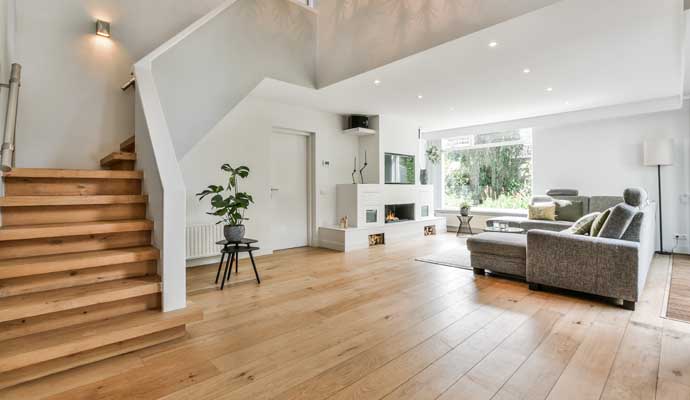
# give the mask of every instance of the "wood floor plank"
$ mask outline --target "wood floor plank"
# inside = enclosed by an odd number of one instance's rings
[[[442,394],[439,399],[490,399],[510,377],[546,336],[551,331],[552,327],[563,314],[547,309],[540,309],[536,314],[522,325],[514,333],[468,371],[466,367],[461,366],[448,370],[442,366],[450,364],[443,359],[430,369],[421,373],[388,397],[392,399],[423,398],[433,399]],[[431,378],[435,373],[442,377],[449,377],[445,383],[442,379],[435,381]]]
[[[465,239],[443,234],[410,242],[344,253],[321,249],[294,249],[256,258],[263,282],[257,286],[248,260],[241,259],[239,272],[222,292],[214,284],[217,265],[188,269],[188,299],[203,308],[204,320],[188,325],[187,337],[0,391],[0,399],[102,400],[139,399],[272,399],[311,400],[333,398],[386,399],[525,399],[600,398],[604,400],[657,399],[690,399],[690,324],[660,318],[668,272],[668,257],[656,256],[636,311],[631,313],[606,302],[571,294],[529,291],[525,282],[473,275],[471,271],[417,262],[413,259],[464,244]],[[68,256],[50,256],[51,264],[31,263],[31,268],[62,269],[63,260],[85,269],[100,268],[95,260],[72,259]],[[16,324],[0,334],[9,339],[26,330],[41,332],[44,326],[62,323],[35,316],[24,325]],[[107,308],[108,304],[62,312],[65,318],[74,318],[81,309],[98,316],[121,315],[120,310]],[[122,310],[147,310],[147,301],[136,301]],[[11,257],[30,257],[37,254],[28,251]]]
[[[658,370],[661,348],[662,329],[638,324],[629,324],[600,400],[614,400],[653,399],[656,393]]]
[[[391,392],[411,378],[443,357],[443,361],[456,367],[459,360],[468,360],[473,365],[483,357],[482,353],[490,351],[494,347],[538,310],[544,300],[538,296],[528,296],[522,301],[515,299],[513,305],[496,309],[497,315],[492,319],[486,320],[480,319],[478,324],[473,324],[471,320],[461,321],[453,327],[458,332],[445,332],[427,341],[428,345],[417,347],[334,395],[332,399],[368,398],[377,399],[382,398]],[[434,342],[442,343],[447,345],[447,349],[443,352],[435,346]],[[516,308],[520,308],[521,312],[513,312]],[[444,356],[450,352],[449,357]]]
[[[587,333],[603,306],[587,303],[576,304],[577,306],[556,324],[550,334],[515,373],[493,398],[499,400],[534,399],[545,399],[585,337]]]
[[[582,400],[596,400],[600,398],[625,330],[625,325],[615,325],[596,321],[579,347],[546,399],[555,400],[565,399]]]

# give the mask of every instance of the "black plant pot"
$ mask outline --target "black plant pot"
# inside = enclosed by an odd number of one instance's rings
[[[470,208],[465,206],[460,209],[460,212],[462,216],[469,216]]]
[[[426,169],[421,169],[420,172],[420,182],[423,186],[424,185],[428,184],[428,170]]]
[[[225,225],[223,232],[225,237],[228,242],[240,242],[244,238],[245,232],[245,225]]]

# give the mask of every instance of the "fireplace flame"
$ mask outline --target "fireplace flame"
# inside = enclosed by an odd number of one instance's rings
[[[399,220],[399,218],[395,216],[394,212],[391,210],[389,210],[386,216],[386,222],[397,221]]]

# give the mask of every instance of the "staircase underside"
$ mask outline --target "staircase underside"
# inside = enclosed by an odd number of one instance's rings
[[[166,313],[161,312],[161,286],[158,271],[159,250],[150,245],[153,223],[146,218],[147,196],[141,194],[142,173],[134,170],[136,160],[134,137],[121,144],[119,152],[113,152],[101,161],[101,170],[16,169],[4,175],[5,197],[0,198],[3,225],[0,229],[0,389],[55,373],[185,336],[185,324],[203,318],[200,308],[190,304],[184,309]]]

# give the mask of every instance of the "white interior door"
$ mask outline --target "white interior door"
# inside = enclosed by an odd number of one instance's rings
[[[274,131],[271,138],[271,180],[272,240],[274,250],[308,246],[308,136]]]

